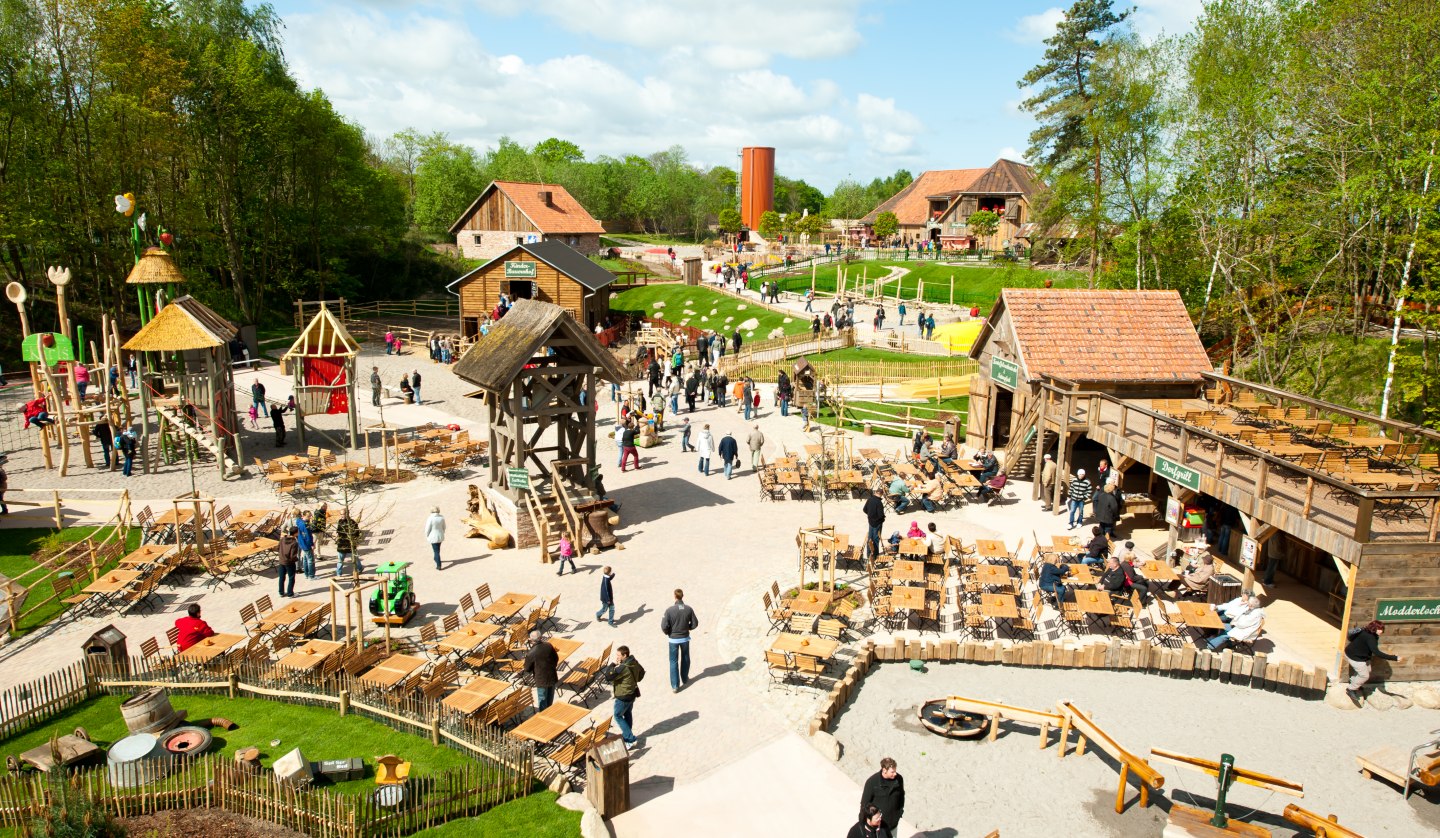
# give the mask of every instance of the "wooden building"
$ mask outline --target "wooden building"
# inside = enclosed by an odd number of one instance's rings
[[[887,211],[895,214],[899,224],[897,236],[903,242],[913,246],[932,237],[938,238],[934,222],[946,209],[957,195],[988,171],[982,168],[926,171],[905,187],[865,215],[861,220],[868,236],[873,236],[873,225],[880,214]]]
[[[478,335],[480,323],[491,314],[503,293],[512,301],[529,299],[558,305],[592,332],[597,325],[605,325],[609,309],[610,284],[616,279],[609,271],[562,242],[544,241],[530,244],[513,245],[499,255],[451,283],[447,288],[460,297],[461,334],[467,337]]]
[[[1217,538],[1210,544],[1238,578],[1264,592],[1268,604],[1306,612],[1331,651],[1331,676],[1344,676],[1345,629],[1379,618],[1389,623],[1383,646],[1403,663],[1376,662],[1378,675],[1406,681],[1440,678],[1440,479],[1434,454],[1440,433],[1216,373],[1211,370],[1178,296],[1173,292],[1006,290],[971,352],[981,366],[972,390],[968,443],[1005,449],[1005,466],[1013,476],[1051,452],[1062,478],[1051,488],[1053,509],[1062,513],[1065,476],[1107,458],[1127,495],[1166,515],[1172,544],[1185,535],[1178,526],[1180,509],[1202,509]],[[1271,562],[1286,584],[1266,589],[1263,577]]]
[[[561,186],[550,184],[493,181],[472,203],[451,227],[449,232],[456,237],[456,245],[467,259],[495,258],[516,245],[553,241],[562,242],[586,255],[600,251],[599,236],[605,232],[601,224],[587,212],[583,206]]]
[[[930,228],[930,237],[939,239],[946,249],[972,250],[982,247],[988,251],[999,251],[1008,246],[1019,244],[1029,247],[1033,229],[1030,206],[1033,197],[1041,185],[1031,167],[1014,161],[1000,159],[980,176],[956,194]],[[981,240],[968,229],[967,221],[974,212],[990,210],[1001,218],[995,233]]]

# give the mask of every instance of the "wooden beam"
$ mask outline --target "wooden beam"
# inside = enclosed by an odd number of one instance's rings
[[[1237,782],[1297,797],[1304,797],[1304,789],[1302,784],[1232,765],[1229,773]],[[1150,753],[1158,760],[1179,766],[1193,769],[1217,778],[1221,767],[1218,762],[1162,749],[1152,747]]]

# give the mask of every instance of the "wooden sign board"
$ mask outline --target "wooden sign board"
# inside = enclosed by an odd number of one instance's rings
[[[1157,455],[1153,467],[1154,472],[1161,477],[1193,491],[1199,492],[1201,475],[1198,471]]]
[[[530,475],[527,469],[523,468],[507,468],[507,483],[510,489],[530,489]]]
[[[504,276],[507,278],[517,278],[532,279],[537,276],[537,263],[530,261],[513,261],[504,263]]]
[[[1440,621],[1440,598],[1408,598],[1404,599],[1377,599],[1377,610],[1375,619],[1384,622],[1419,622]]]
[[[1018,365],[1005,359],[996,356],[991,358],[990,367],[991,379],[1013,391],[1018,385]]]

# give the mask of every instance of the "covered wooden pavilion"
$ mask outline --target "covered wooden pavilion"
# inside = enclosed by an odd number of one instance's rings
[[[305,416],[309,414],[346,414],[350,438],[349,447],[358,448],[359,434],[356,401],[356,361],[361,347],[322,301],[319,310],[281,359],[281,366],[293,374],[297,409],[296,427],[302,445],[306,443]]]
[[[184,296],[168,304],[123,346],[124,350],[143,353],[140,393],[145,418],[142,444],[148,447],[151,443],[149,416],[153,411],[163,439],[170,439],[167,433],[186,438],[214,456],[224,477],[244,473],[229,343],[239,333],[236,327],[191,296]],[[147,473],[153,466],[153,458],[145,458]]]

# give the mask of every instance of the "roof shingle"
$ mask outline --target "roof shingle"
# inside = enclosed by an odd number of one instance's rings
[[[929,196],[944,195],[948,196],[966,189],[978,178],[986,172],[986,168],[939,170],[928,171],[874,209],[861,220],[865,224],[873,224],[880,213],[887,211],[895,213],[900,225],[916,226],[925,224],[930,218]]]
[[[604,234],[603,227],[564,187],[554,184],[494,181],[476,199],[450,228],[450,234],[455,234],[474,213],[486,197],[494,190],[502,191],[516,206],[544,235],[585,234]],[[549,205],[541,198],[540,192],[550,192],[551,200]]]
[[[1008,314],[1026,371],[1032,377],[1043,375],[1081,382],[1176,382],[1201,381],[1201,373],[1213,369],[1178,291],[1018,289],[1004,289],[990,322]],[[988,327],[972,351],[972,357],[978,357],[980,346],[989,336]]]

